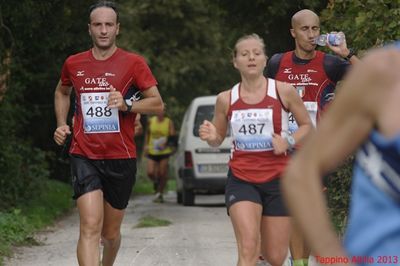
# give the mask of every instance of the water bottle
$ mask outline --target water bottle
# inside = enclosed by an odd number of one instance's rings
[[[337,33],[335,33],[323,34],[317,37],[315,41],[316,44],[320,46],[325,46],[328,41],[330,45],[334,46],[338,46],[342,44],[345,39],[345,35],[341,32]]]

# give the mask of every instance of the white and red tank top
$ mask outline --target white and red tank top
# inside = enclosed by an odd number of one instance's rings
[[[276,81],[272,79],[268,79],[267,92],[264,98],[258,104],[248,104],[243,101],[240,96],[240,83],[235,85],[231,90],[230,103],[230,107],[228,111],[228,119],[230,122],[231,132],[233,139],[233,144],[230,162],[229,163],[230,169],[237,178],[250,182],[259,183],[267,182],[279,177],[284,169],[289,158],[286,154],[280,155],[273,154],[272,139],[272,132],[281,135],[287,134],[288,126],[288,114],[279,97],[276,87]]]
[[[134,126],[136,113],[125,114],[116,108],[111,109],[106,106],[111,85],[122,94],[125,99],[131,98],[133,87],[143,91],[158,84],[143,58],[136,54],[128,52],[118,48],[112,56],[105,60],[96,60],[90,50],[71,56],[64,63],[61,76],[62,85],[74,87],[75,94],[75,106],[73,136],[70,153],[84,156],[90,159],[117,159],[136,158],[136,148],[134,140]]]

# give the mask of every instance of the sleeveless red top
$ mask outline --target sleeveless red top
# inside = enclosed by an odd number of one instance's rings
[[[288,129],[288,114],[281,102],[276,87],[276,81],[272,79],[268,79],[267,93],[263,99],[257,104],[248,104],[243,101],[240,96],[240,84],[235,85],[231,90],[230,107],[228,111],[228,120],[230,121],[231,131],[233,138],[233,146],[229,166],[234,175],[238,178],[249,182],[258,183],[267,182],[279,177],[287,164],[289,158],[286,154],[280,155],[274,155],[272,145],[272,133],[281,134],[286,134]]]
[[[294,86],[305,104],[314,125],[316,124],[323,110],[327,107],[334,96],[334,92],[336,83],[330,80],[324,68],[324,61],[325,53],[316,50],[316,56],[306,64],[296,64],[293,60],[294,52],[290,51],[283,54],[275,79],[277,80],[286,82]],[[293,123],[293,116],[288,119]]]

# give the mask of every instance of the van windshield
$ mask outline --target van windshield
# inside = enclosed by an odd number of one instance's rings
[[[196,112],[193,130],[193,135],[197,137],[199,137],[199,128],[201,124],[202,124],[204,120],[209,120],[210,122],[213,118],[214,112],[214,105],[203,105],[198,107]]]

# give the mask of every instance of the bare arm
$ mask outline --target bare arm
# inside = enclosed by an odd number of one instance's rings
[[[367,135],[371,125],[360,113],[350,108],[341,108],[337,106],[343,101],[339,97],[331,107],[330,112],[320,123],[317,133],[312,136],[294,157],[283,180],[284,191],[289,207],[291,213],[304,231],[308,240],[314,252],[320,256],[326,256],[331,255],[340,256],[344,255],[330,221],[327,210],[325,200],[322,191],[321,176],[329,170],[333,168],[356,148]]]
[[[137,114],[135,120],[135,136],[138,136],[143,134],[143,127],[140,121],[141,114]]]
[[[277,87],[278,91],[283,103],[289,111],[293,114],[298,125],[298,129],[293,135],[294,140],[295,138],[296,143],[301,143],[306,136],[313,128],[311,120],[303,102],[297,93],[294,87],[287,83],[281,82],[277,82]],[[288,142],[281,136],[277,134],[274,134],[273,144],[274,146],[274,154],[281,154],[286,152],[289,146]]]
[[[55,90],[55,97],[54,101],[55,107],[55,111],[57,122],[57,127],[68,124],[67,123],[67,118],[70,106],[70,97],[72,90],[73,89],[69,86],[63,86],[60,80]]]
[[[145,136],[143,148],[144,149],[143,154],[147,155],[148,153],[149,142],[150,136],[150,117],[148,117],[147,122],[147,124],[145,132]]]
[[[173,121],[170,119],[169,128],[169,136],[175,136],[176,134],[176,132]]]
[[[153,86],[141,92],[144,97],[145,98],[138,101],[133,102],[132,106],[131,111],[132,112],[143,114],[161,114],[164,110],[164,104],[161,96],[156,86]],[[125,103],[122,95],[120,91],[116,90],[112,85],[110,88],[110,92],[108,100],[108,104],[109,108],[119,108],[117,109],[124,112],[127,111],[127,107]]]
[[[67,124],[67,118],[70,106],[70,96],[73,89],[69,86],[63,86],[60,81],[59,81],[55,90],[55,96],[54,100],[55,108],[55,112],[57,124],[57,128],[54,133],[54,139],[57,144],[61,145],[65,142],[67,135],[71,134],[70,128]]]
[[[163,112],[164,110],[164,104],[161,96],[156,86],[154,86],[142,92],[144,99],[138,101],[133,103],[132,109],[131,112],[134,112],[144,114],[159,114]]]
[[[173,138],[174,139],[167,139],[167,145],[175,152],[177,148],[177,142],[176,131],[172,119],[170,119],[169,128],[169,138],[172,136]]]
[[[213,120],[212,122],[205,120],[199,129],[199,134],[201,139],[205,141],[211,146],[216,147],[220,145],[225,138],[227,130],[228,123],[227,118],[227,114],[229,107],[230,91],[225,91],[220,93],[217,97],[214,114]]]
[[[363,62],[354,66],[354,69],[350,70],[348,78],[343,82],[343,88],[321,121],[317,130],[294,157],[283,179],[283,189],[290,211],[302,229],[314,252],[320,256],[345,256],[345,253],[338,240],[329,219],[325,201],[322,191],[321,176],[328,171],[333,169],[348,156],[355,151],[360,144],[366,139],[373,126],[379,125],[379,112],[385,104],[385,96],[387,89],[393,87],[400,64],[400,55],[397,51],[397,65],[390,65],[391,61],[395,54],[388,52],[377,51],[373,53]]]

